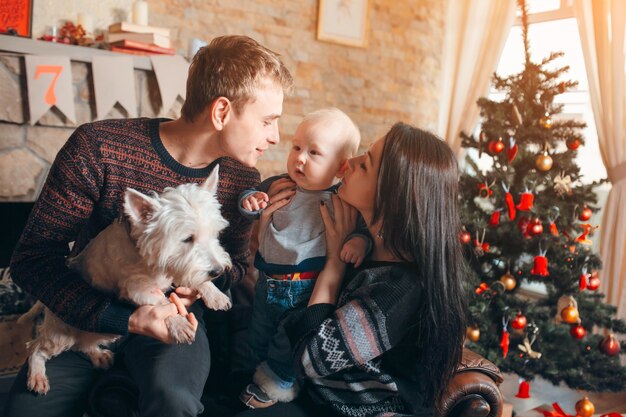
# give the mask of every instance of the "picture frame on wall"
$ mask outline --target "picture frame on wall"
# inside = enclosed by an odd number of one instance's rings
[[[319,0],[317,36],[317,40],[357,47],[367,47],[368,20],[368,0]]]
[[[0,34],[7,34],[30,38],[32,35],[33,0],[2,0],[0,3]]]

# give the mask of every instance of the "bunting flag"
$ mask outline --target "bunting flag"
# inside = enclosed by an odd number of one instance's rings
[[[129,117],[137,117],[137,104],[133,61],[132,57],[114,57],[103,56],[99,57],[93,57],[92,64],[97,119],[104,119],[115,104],[118,103],[125,109]]]
[[[72,83],[71,65],[68,57],[52,56],[41,56],[25,55],[25,62],[30,119],[30,124],[34,125],[53,105],[72,122],[76,124],[76,116]]]
[[[151,58],[153,68],[159,87],[160,93],[162,100],[161,114],[163,115],[168,112],[179,95],[184,99],[186,98],[186,86],[189,64],[183,57],[178,55],[172,56],[166,56],[152,55]]]

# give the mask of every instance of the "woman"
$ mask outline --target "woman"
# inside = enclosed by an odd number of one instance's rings
[[[334,200],[334,221],[325,206],[321,207],[327,234],[327,262],[316,283],[314,291],[306,311],[288,318],[284,324],[292,345],[295,364],[300,375],[306,377],[305,390],[293,403],[279,403],[269,408],[245,411],[241,416],[307,416],[328,415],[351,416],[404,415],[431,415],[460,358],[465,327],[466,304],[462,288],[462,258],[458,241],[459,221],[457,213],[457,162],[450,148],[432,134],[402,123],[396,123],[385,136],[374,143],[366,154],[352,159],[338,194]],[[354,226],[356,217],[355,208],[362,215],[375,242],[369,261],[357,269],[348,268],[340,259],[341,244]]]

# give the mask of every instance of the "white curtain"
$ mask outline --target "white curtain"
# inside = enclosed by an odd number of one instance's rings
[[[495,70],[505,43],[515,18],[516,0],[448,0],[442,68],[441,90],[437,133],[446,140],[455,152],[459,152],[461,143],[460,132],[471,133],[477,121],[479,110],[476,102],[479,97],[485,96],[488,91],[491,76]]]
[[[612,185],[603,213],[599,251],[603,264],[601,275],[601,291],[606,294],[606,301],[618,307],[618,317],[626,320],[626,90],[625,77],[626,67],[625,50],[626,0],[576,0],[574,4],[582,45],[594,116],[602,158]]]

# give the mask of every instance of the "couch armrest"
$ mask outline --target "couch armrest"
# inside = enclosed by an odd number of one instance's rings
[[[503,399],[498,387],[503,379],[499,369],[493,364],[479,355],[467,349],[464,349],[463,356],[455,374],[449,384],[436,413],[438,417],[498,417],[502,414]]]

